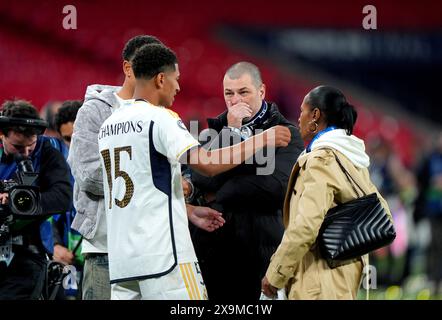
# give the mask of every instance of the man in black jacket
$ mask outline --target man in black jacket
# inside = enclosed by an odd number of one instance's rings
[[[287,185],[291,170],[303,148],[303,144],[297,129],[279,112],[275,103],[265,101],[265,89],[258,67],[247,62],[240,62],[227,69],[223,83],[227,110],[216,118],[208,120],[209,129],[215,130],[219,134],[204,146],[214,149],[234,144],[274,125],[284,125],[290,128],[292,138],[288,147],[267,150],[267,154],[262,154],[260,159],[256,156],[251,161],[247,161],[234,169],[210,179],[191,171],[184,172],[185,179],[193,185],[193,199],[186,199],[202,205],[208,205],[223,213],[226,223],[223,227],[210,234],[191,227],[192,238],[208,291],[209,299],[257,300],[260,295],[260,282],[265,273],[271,256],[281,241],[284,230],[282,219],[282,207]]]
[[[0,220],[3,230],[9,229],[9,233],[3,232],[1,241],[2,253],[8,251],[8,255],[13,259],[2,259],[0,267],[0,300],[9,299],[37,299],[41,297],[45,278],[47,261],[42,237],[47,236],[52,237],[50,230],[44,230],[39,227],[50,215],[65,212],[70,209],[72,198],[69,169],[63,155],[53,147],[50,141],[51,138],[42,136],[44,127],[36,109],[28,102],[20,100],[5,101],[0,119],[0,176],[1,180],[17,179],[17,158],[28,159],[32,164],[34,171],[39,173],[34,185],[39,186],[41,210],[35,212],[32,216],[21,219],[16,215],[11,225],[5,222],[5,217],[8,213],[9,194],[4,190],[0,193],[1,209],[1,215]],[[12,249],[13,256],[9,254]],[[30,170],[29,164],[26,170]],[[17,196],[17,202],[21,201]]]

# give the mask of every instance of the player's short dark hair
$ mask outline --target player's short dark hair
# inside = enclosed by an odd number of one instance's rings
[[[170,70],[175,70],[175,65],[177,62],[177,58],[174,52],[170,49],[160,44],[149,44],[142,47],[136,52],[135,56],[132,61],[132,68],[134,72],[135,78],[151,79],[158,74]]]
[[[162,43],[159,39],[154,36],[148,35],[139,35],[132,38],[126,43],[122,53],[122,58],[127,61],[131,61],[135,55],[136,51],[144,45],[149,44],[162,44]]]
[[[21,100],[6,100],[2,106],[2,110],[1,115],[7,117],[13,118],[36,119],[41,119],[37,110],[29,101]],[[22,134],[27,137],[40,134],[41,133],[41,129],[25,126],[9,126],[7,127],[2,127],[1,130],[4,135],[8,135],[9,131],[13,131]]]
[[[84,101],[78,100],[69,100],[64,102],[60,108],[55,116],[55,125],[56,129],[60,134],[60,127],[64,124],[68,123],[69,122],[75,122],[76,117],[79,109],[82,105]]]

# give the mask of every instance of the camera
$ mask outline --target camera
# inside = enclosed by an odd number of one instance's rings
[[[0,204],[0,245],[6,242],[10,236],[11,227],[13,230],[16,219],[25,219],[39,214],[41,210],[39,188],[33,185],[38,176],[38,173],[34,171],[31,160],[20,155],[16,155],[15,160],[17,164],[16,178],[14,179],[0,181],[0,193],[8,193],[8,204],[4,205]]]
[[[0,181],[0,193],[9,193],[9,198],[8,205],[0,205],[0,216],[5,213],[11,213],[21,218],[25,216],[31,216],[39,213],[40,209],[40,197],[39,188],[33,185],[38,177],[38,173],[34,172],[33,165],[30,159],[25,158],[20,155],[16,155],[15,158],[17,164],[16,179],[13,179]]]

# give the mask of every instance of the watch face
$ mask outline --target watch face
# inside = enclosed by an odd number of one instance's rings
[[[241,128],[241,136],[244,138],[248,138],[252,136],[253,134],[252,130],[248,127],[246,126],[242,127]]]

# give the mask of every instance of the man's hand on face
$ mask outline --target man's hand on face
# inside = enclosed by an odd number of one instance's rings
[[[229,127],[233,127],[240,128],[242,124],[242,120],[245,118],[249,118],[251,117],[253,112],[249,105],[245,103],[240,101],[240,102],[232,106],[230,102],[228,102],[228,108],[227,119],[228,125]]]

